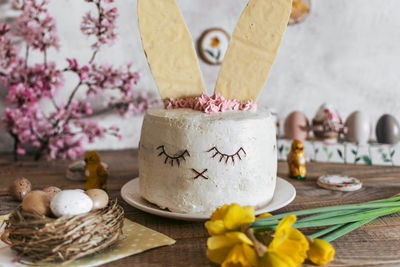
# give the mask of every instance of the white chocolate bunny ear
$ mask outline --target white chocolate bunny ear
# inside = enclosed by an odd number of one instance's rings
[[[267,79],[270,70],[275,58],[288,22],[291,10],[291,0],[250,0],[247,6],[241,16],[234,32],[220,71],[215,89],[216,92],[229,99],[250,100],[256,101]]]
[[[201,72],[192,39],[178,6],[174,0],[138,0],[138,19],[142,42],[152,74],[158,86],[159,92],[162,98],[172,98],[191,97],[198,96],[206,92]]]

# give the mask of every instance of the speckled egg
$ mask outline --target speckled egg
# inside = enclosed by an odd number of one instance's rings
[[[14,180],[13,184],[11,185],[9,190],[11,195],[15,200],[19,200],[20,202],[30,191],[31,193],[31,182],[27,179],[22,177]]]
[[[360,144],[364,144],[368,142],[370,136],[371,128],[370,121],[368,115],[360,111],[355,111],[349,115],[345,123],[345,128],[346,126],[347,131],[345,135],[347,141],[352,142],[356,142]]]
[[[92,200],[93,201],[93,205],[92,210],[95,210],[104,208],[108,205],[109,199],[108,195],[104,190],[100,189],[89,189],[91,190],[87,190],[86,193]]]
[[[82,190],[63,190],[54,196],[51,202],[51,210],[56,217],[68,216],[79,215],[87,213],[91,211],[93,204],[93,202],[89,196],[85,194]]]
[[[53,197],[58,193],[62,191],[60,188],[53,186],[48,186],[43,189],[43,190],[49,197],[51,201]]]
[[[376,128],[376,134],[377,140],[379,143],[388,144],[395,144],[400,141],[400,126],[396,118],[391,115],[387,114],[383,114],[380,118],[377,123]]]
[[[309,123],[307,118],[306,117],[302,112],[298,111],[294,111],[288,115],[284,123],[284,131],[286,138],[291,139],[305,140],[308,136]]]
[[[23,198],[22,205],[22,210],[27,212],[34,213],[38,215],[44,215],[49,216],[51,215],[50,204],[50,200],[48,196],[45,192],[37,190],[34,190],[29,193]]]

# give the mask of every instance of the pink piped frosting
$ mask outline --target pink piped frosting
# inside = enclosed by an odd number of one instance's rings
[[[236,99],[232,100],[226,99],[218,93],[216,93],[210,97],[204,94],[198,97],[191,98],[169,99],[164,102],[166,109],[171,109],[188,108],[204,112],[209,114],[213,114],[226,111],[235,111],[239,110],[244,111],[253,111],[253,112],[257,110],[257,104],[250,100],[245,101],[241,101]]]

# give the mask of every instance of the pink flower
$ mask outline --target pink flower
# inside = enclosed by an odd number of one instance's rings
[[[16,63],[19,57],[18,56],[18,50],[16,46],[12,43],[10,33],[10,29],[8,25],[6,24],[2,24],[4,25],[0,25],[0,67],[7,70],[11,66]],[[0,82],[4,82],[4,77],[0,76]]]
[[[18,153],[16,154],[23,155],[27,152],[26,151],[24,148],[18,147],[16,151]]]
[[[42,1],[38,3],[36,0],[25,0],[22,5],[17,5],[21,11],[21,15],[18,17],[17,22],[15,27],[17,35],[23,38],[29,47],[43,51],[51,47],[59,49],[59,39],[56,32],[56,27],[55,22],[53,18],[48,12],[47,8],[45,7],[48,3],[48,1]]]
[[[68,58],[66,59],[69,65],[69,69],[75,71],[79,70],[78,69],[78,64],[77,59],[73,58]]]
[[[89,77],[89,67],[87,66],[83,66],[80,71],[80,74],[79,75],[81,80],[84,81]]]
[[[90,36],[95,36],[97,41],[91,45],[93,49],[99,49],[102,45],[106,44],[110,45],[114,43],[117,37],[116,30],[116,20],[118,17],[118,13],[116,8],[107,8],[101,5],[99,11],[102,17],[93,16],[90,11],[84,15],[81,25],[81,30],[83,34]],[[111,3],[114,1],[105,1],[105,3]],[[99,0],[99,6],[101,3]],[[92,1],[86,1],[89,2],[94,2]]]

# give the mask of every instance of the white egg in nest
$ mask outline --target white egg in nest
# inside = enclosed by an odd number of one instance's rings
[[[90,197],[83,192],[84,191],[77,189],[79,190],[64,190],[56,194],[53,198],[50,206],[53,213],[56,217],[68,216],[79,215],[87,213],[91,211],[93,204],[93,202]]]

